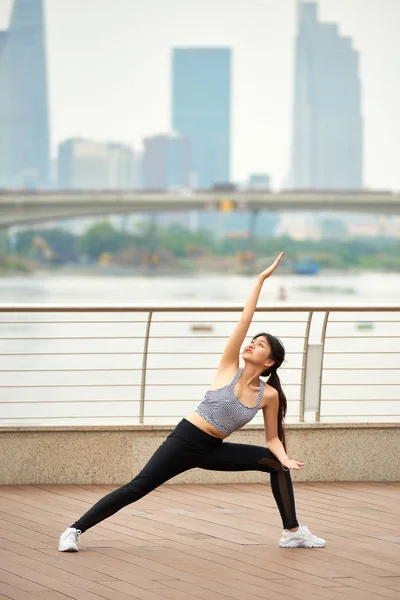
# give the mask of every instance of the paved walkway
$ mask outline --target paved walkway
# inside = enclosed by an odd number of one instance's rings
[[[165,485],[87,532],[81,539],[81,549],[78,554],[58,553],[57,546],[59,534],[98,499],[116,487],[104,485],[10,486],[0,487],[0,599],[25,600],[99,599],[120,600],[138,599],[271,600],[308,599],[351,600],[400,599],[400,483],[295,483],[298,517],[315,533],[327,539],[329,545],[324,549],[280,549],[277,544],[281,531],[280,519],[268,485],[252,484],[220,485]]]

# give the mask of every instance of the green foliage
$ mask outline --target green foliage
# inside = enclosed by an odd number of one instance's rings
[[[0,257],[4,257],[8,255],[9,253],[8,232],[4,229],[0,229]]]
[[[43,239],[48,245],[51,250],[55,255],[55,260],[60,263],[71,262],[76,262],[78,258],[78,238],[64,229],[58,228],[52,229],[33,229],[20,232],[17,236],[17,244],[16,246],[18,254],[22,256],[34,256],[33,242],[34,238],[38,237]]]
[[[0,273],[4,274],[13,273],[30,273],[30,268],[26,261],[20,258],[16,257],[8,256],[10,257],[0,257]]]
[[[88,229],[79,240],[79,252],[93,260],[97,260],[102,253],[114,253],[118,252],[128,245],[131,240],[131,236],[115,229],[112,224],[107,221],[103,221],[95,224]]]
[[[204,229],[197,232],[193,232],[185,228],[178,224],[172,224],[166,228],[158,228],[156,235],[156,240],[157,246],[170,252],[177,257],[183,257],[192,251],[198,250],[208,254],[217,249],[212,234]]]
[[[383,237],[377,238],[356,238],[337,241],[329,239],[296,241],[287,236],[277,238],[267,237],[258,237],[251,241],[245,238],[218,238],[209,230],[192,231],[179,224],[164,226],[155,225],[152,233],[153,225],[146,220],[137,227],[135,234],[119,231],[108,221],[97,222],[81,236],[76,236],[60,228],[50,229],[32,229],[18,233],[16,249],[19,256],[30,257],[34,255],[33,241],[36,236],[45,241],[56,256],[56,263],[77,262],[82,255],[95,262],[103,252],[115,255],[129,247],[140,248],[152,254],[163,250],[175,256],[188,268],[196,268],[196,258],[203,255],[222,256],[232,256],[252,249],[256,257],[274,257],[279,250],[285,250],[285,262],[292,263],[305,256],[314,260],[323,268],[350,269],[383,269],[400,270],[400,241]],[[0,257],[5,257],[10,254],[7,232],[0,229]]]

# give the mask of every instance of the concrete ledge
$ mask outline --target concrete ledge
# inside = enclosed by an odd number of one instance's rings
[[[134,477],[174,427],[153,425],[133,425],[129,426],[94,426],[0,427],[0,485],[47,484],[124,484]],[[305,468],[300,472],[292,472],[295,481],[400,481],[400,423],[374,423],[336,424],[303,424],[286,426],[289,456],[305,462]],[[254,472],[214,472],[194,469],[173,479],[177,483],[232,483],[265,481],[265,474]],[[263,427],[259,425],[246,427],[229,437],[230,442],[265,445]]]

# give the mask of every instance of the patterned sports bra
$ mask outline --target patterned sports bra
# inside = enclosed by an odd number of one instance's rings
[[[236,384],[242,373],[242,369],[239,368],[233,380],[228,384],[221,388],[207,391],[204,398],[195,411],[209,423],[222,433],[228,435],[239,429],[253,419],[260,407],[264,389],[264,383],[260,378],[260,389],[258,395],[257,402],[254,407],[247,407],[240,402],[236,397],[234,389]]]

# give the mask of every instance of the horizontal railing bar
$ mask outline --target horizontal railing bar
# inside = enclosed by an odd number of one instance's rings
[[[12,352],[4,353],[0,353],[0,356],[66,356],[85,355],[89,356],[96,355],[112,356],[117,355],[143,355],[143,352],[137,351],[100,352],[92,351],[93,352],[45,352],[27,353],[29,352],[19,353]],[[174,351],[174,356],[201,355],[221,355],[221,352],[180,352]],[[151,351],[153,352],[148,352],[148,355],[160,355],[165,356],[165,351],[163,352]],[[286,356],[302,355],[305,353],[303,352],[287,352]]]
[[[18,400],[0,400],[0,404],[25,404],[29,405],[46,404],[69,404],[67,405],[78,403],[112,403],[116,402],[121,403],[125,403],[140,404],[140,399],[136,400],[128,399],[113,399],[107,400],[89,399],[67,400],[52,399],[50,400],[38,400],[34,401]],[[159,399],[146,399],[146,404],[158,402],[171,403],[179,402],[196,403],[200,403],[201,399],[192,398],[190,399],[168,399],[163,398]],[[299,400],[287,400],[288,403],[299,403]]]
[[[345,370],[356,371],[369,371],[367,372],[376,371],[389,370],[398,371],[400,367],[370,367],[372,368],[364,367],[324,367],[324,371],[326,371],[330,370],[335,371],[339,370],[341,371]]]
[[[373,415],[369,414],[345,415],[320,414],[321,419],[322,418],[333,418],[337,419],[338,418],[364,418],[366,417],[371,418],[392,417],[399,417],[399,415],[397,414],[377,414]],[[374,423],[378,423],[379,425],[379,421],[374,421]]]
[[[72,372],[76,373],[83,372],[102,372],[106,373],[113,372],[141,372],[142,368],[109,368],[105,369],[93,368],[85,368],[83,369],[0,369],[0,373],[47,373]],[[148,368],[147,371],[155,371],[157,372],[165,370],[170,371],[194,371],[211,370],[216,371],[216,366],[212,367],[178,367],[164,368]],[[304,367],[281,367],[280,372],[293,370],[294,371],[302,371]]]
[[[146,324],[145,320],[64,320],[55,321],[41,320],[33,321],[0,321],[0,325],[24,325],[49,324],[53,325],[64,324],[109,324],[113,325],[118,324]],[[184,319],[182,320],[163,320],[155,321],[156,324],[182,323],[191,324],[199,323],[204,324],[235,324],[238,320],[206,320]],[[364,323],[366,320],[355,320],[329,320],[328,327],[335,324],[349,324]],[[284,325],[296,323],[307,325],[307,320],[286,320],[284,321],[273,321],[274,325],[284,324]],[[374,317],[373,324],[400,323],[400,320],[379,320]],[[253,320],[251,324],[263,324],[265,320]]]
[[[45,320],[37,320],[35,321],[0,321],[0,324],[8,325],[43,324],[50,324],[54,325],[59,324],[113,324],[111,325],[120,324],[146,324],[146,320],[119,320],[115,321],[109,320],[90,320],[86,321],[82,320],[49,321]],[[233,324],[237,323],[237,320],[203,320],[185,319],[183,320],[163,320],[155,321],[156,324],[183,323],[189,324],[199,323],[208,325],[209,324]],[[283,324],[294,323],[306,325],[307,321],[305,320],[292,320],[288,321],[274,321],[274,325]],[[261,324],[265,321],[259,321],[253,320],[251,324]],[[391,322],[389,321],[381,321],[384,322]]]
[[[381,335],[377,336],[371,335],[352,335],[334,336],[326,335],[326,340],[333,339],[371,339],[378,340],[382,339],[399,338],[399,335]],[[20,339],[18,338],[13,338],[16,339]],[[38,338],[36,339],[40,339],[42,338]]]
[[[130,402],[133,405],[140,404],[140,400],[125,400],[121,399],[103,400],[92,399],[72,400],[59,400],[44,400],[36,401],[14,400],[10,401],[4,400],[0,400],[0,405],[4,404],[21,405],[30,405],[35,406],[39,404],[65,404],[72,405],[70,404],[91,403],[112,403],[116,402],[121,403],[126,403]],[[191,400],[188,402],[196,402],[196,400]],[[79,417],[68,417],[71,418],[81,418]],[[178,402],[177,400],[173,400],[173,402]],[[69,418],[67,417],[61,417],[64,418]]]
[[[113,369],[115,368],[102,369],[94,368],[92,369],[0,369],[0,373],[47,373],[72,372],[76,373],[83,372],[115,372],[126,371],[130,372],[135,371],[141,371],[140,367],[136,369],[132,368],[121,368]],[[180,370],[184,370],[187,368],[182,368]],[[172,370],[171,368],[167,370]],[[158,370],[159,369],[153,369]]]
[[[352,382],[348,383],[322,383],[323,386],[339,387],[358,386],[372,387],[389,386],[399,386],[400,382],[398,383],[364,383],[357,383]],[[400,398],[399,396],[399,400],[400,402]]]
[[[363,319],[340,320],[333,319],[329,321],[328,326],[331,325],[339,323],[342,324],[346,324],[365,323],[366,321],[367,320]],[[367,321],[368,323],[371,322],[374,324],[395,323],[400,323],[400,319],[396,320],[379,320],[374,317],[371,321]],[[285,323],[288,321],[283,321],[281,322]]]
[[[400,399],[396,398],[383,398],[375,399],[377,398],[367,399],[364,398],[348,400],[350,399],[334,399],[324,398],[320,401],[325,402],[351,402],[355,403],[372,402],[400,402]]]
[[[120,419],[133,419],[138,420],[140,416],[136,415],[123,415],[116,417],[113,415],[106,415],[108,416],[95,417],[91,416],[87,417],[83,416],[75,417],[67,417],[71,421],[81,420],[86,419],[94,420],[111,419],[115,418]],[[65,421],[66,417],[59,417],[54,416],[50,417],[46,416],[41,416],[40,420],[61,420],[61,419]],[[20,419],[13,417],[6,417],[1,419],[4,421],[16,421]],[[23,417],[23,421],[39,420],[38,417]],[[154,418],[179,418],[179,416],[173,417],[175,416],[162,415]],[[135,422],[131,424],[134,425],[139,424],[139,422]],[[16,424],[17,427],[20,424]],[[1,429],[1,423],[0,426]],[[65,426],[68,427],[68,425]]]
[[[9,386],[0,385],[0,389],[27,389],[50,388],[54,389],[61,388],[85,388],[102,387],[128,388],[141,387],[141,384],[130,383],[126,384],[94,384],[47,384],[39,385],[35,384],[31,385],[7,385]],[[207,386],[207,384],[201,383],[161,383],[153,384],[147,383],[145,387],[186,387],[189,385],[192,387],[202,387]],[[300,383],[284,383],[285,387],[294,386],[300,386]]]
[[[218,312],[235,312],[244,310],[242,304],[225,306],[221,305],[214,306],[210,305],[205,307],[197,305],[190,306],[186,305],[167,306],[158,304],[137,305],[109,304],[96,305],[92,304],[19,304],[0,304],[0,313],[19,313],[23,312],[32,313],[54,312],[58,313],[71,312],[130,312],[134,313],[139,312],[169,313],[184,312],[199,312],[203,313]],[[400,304],[384,305],[343,305],[337,304],[333,306],[325,305],[304,305],[286,304],[283,305],[258,306],[255,312],[280,312],[284,313],[289,312],[369,312],[400,312]]]
[[[356,355],[362,355],[371,354],[371,352],[365,351],[325,351],[324,354],[327,355],[327,354],[332,355],[340,355],[344,354],[349,355],[347,354]],[[391,354],[393,355],[400,354],[400,351],[379,351],[379,355],[386,354]]]
[[[39,325],[48,324],[56,325],[59,324],[109,324],[113,325],[118,324],[142,324],[146,322],[143,320],[84,320],[72,320],[58,321],[38,320],[33,321],[0,321],[0,324],[6,325],[10,325],[41,324]],[[188,322],[187,320],[182,322]],[[285,324],[285,321],[281,322]]]
[[[40,337],[17,337],[0,337],[0,341],[15,341],[19,340],[24,341],[57,340],[106,340],[132,339],[143,340],[145,336],[74,336],[70,337],[62,336]],[[167,339],[172,340],[189,339],[193,339],[193,336],[182,335],[176,336],[158,336],[152,335],[150,339]],[[195,339],[226,339],[227,335],[219,336],[208,336],[200,335],[195,337]],[[304,339],[304,336],[283,336],[287,339]],[[391,337],[397,337],[396,335]]]
[[[116,417],[113,414],[108,416],[96,417],[83,417],[69,418],[70,421],[83,420],[87,420],[96,421],[113,418],[122,419],[132,419],[136,421],[123,424],[119,423],[111,423],[110,426],[114,427],[130,425],[140,425],[144,424],[138,422],[139,416],[133,415],[123,415]],[[176,424],[170,423],[158,423],[153,420],[156,419],[182,419],[182,415],[160,415],[156,416],[151,416],[145,417],[145,424],[154,425],[161,425],[173,427]],[[61,419],[65,420],[65,417],[40,417],[40,420],[57,420]],[[24,421],[38,420],[38,417],[24,417]],[[15,417],[11,418],[5,418],[4,421],[18,421]],[[19,426],[24,427],[23,423],[15,423],[16,428]],[[288,417],[291,419],[298,417],[299,415],[295,414]],[[68,424],[64,427],[73,426],[76,424]],[[147,422],[151,419],[151,423]],[[96,426],[95,422],[92,426]]]

